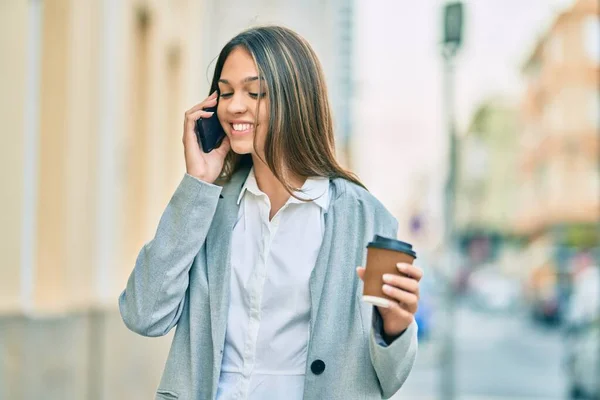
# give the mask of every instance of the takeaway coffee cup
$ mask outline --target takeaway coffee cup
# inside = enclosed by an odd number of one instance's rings
[[[398,240],[375,235],[373,241],[367,244],[367,260],[364,280],[363,301],[379,306],[387,306],[387,300],[392,300],[389,296],[385,295],[382,289],[383,283],[383,274],[389,274],[402,275],[397,267],[397,263],[403,263],[412,264],[417,255],[410,244]]]

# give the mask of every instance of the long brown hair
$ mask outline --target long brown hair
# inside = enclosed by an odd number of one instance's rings
[[[265,162],[290,194],[297,189],[290,184],[286,171],[301,178],[316,177],[343,178],[364,187],[355,174],[344,169],[335,158],[335,141],[331,111],[322,67],[315,53],[306,40],[290,29],[278,26],[266,26],[249,29],[237,35],[225,45],[217,59],[210,92],[218,91],[218,84],[225,61],[233,49],[241,46],[248,51],[255,61],[259,75],[260,85],[266,84],[270,107],[269,112],[269,125],[264,145]],[[231,151],[226,157],[219,182],[226,182],[244,164],[252,164],[250,155],[241,156]]]

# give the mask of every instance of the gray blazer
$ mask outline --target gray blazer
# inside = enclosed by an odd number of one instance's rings
[[[188,175],[184,176],[161,218],[155,237],[140,250],[135,267],[119,300],[119,307],[124,322],[129,329],[144,336],[162,336],[178,325],[155,399],[209,400],[215,398],[219,380],[226,328],[229,298],[231,235],[238,212],[236,201],[249,169],[239,170],[224,188],[204,183]],[[304,398],[308,400],[388,399],[402,386],[412,368],[417,352],[417,325],[413,322],[406,331],[389,346],[383,346],[376,340],[374,332],[382,329],[377,311],[361,300],[363,282],[356,276],[355,267],[365,263],[367,242],[377,233],[395,238],[397,231],[397,222],[375,198],[365,190],[343,179],[332,179],[330,206],[325,216],[325,230],[323,243],[310,279],[311,315]]]

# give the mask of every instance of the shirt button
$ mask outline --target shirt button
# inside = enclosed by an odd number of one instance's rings
[[[318,359],[319,360],[315,360],[311,365],[311,370],[315,375],[319,375],[323,373],[325,369],[326,366],[324,362],[323,361]]]

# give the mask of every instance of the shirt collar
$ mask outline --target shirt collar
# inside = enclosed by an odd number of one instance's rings
[[[259,189],[254,172],[254,168],[252,167],[247,177],[238,197],[237,204],[239,205],[247,189],[253,194],[257,196],[264,195],[264,193]]]
[[[306,179],[306,180],[300,191],[296,191],[295,195],[302,199],[313,199],[314,203],[321,207],[322,209],[327,210],[329,203],[329,178],[323,177],[311,177]],[[238,197],[237,204],[239,205],[246,191],[248,191],[256,196],[261,196],[266,195],[259,189],[254,172],[254,168],[252,168],[249,173],[247,178],[242,188]],[[291,196],[287,203],[302,203],[304,202]]]

